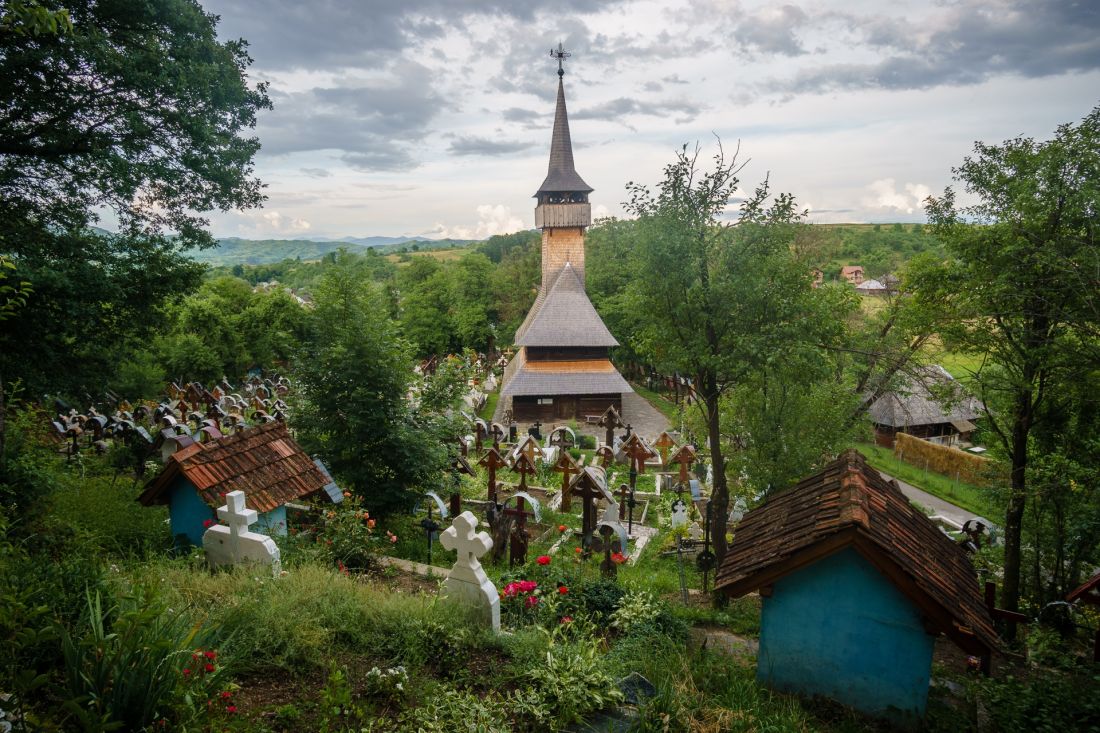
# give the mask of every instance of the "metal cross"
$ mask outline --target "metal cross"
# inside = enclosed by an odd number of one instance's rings
[[[559,68],[558,73],[559,77],[564,76],[563,60],[571,56],[571,53],[565,52],[562,44],[560,41],[558,47],[559,48],[550,50],[550,56],[557,59]]]

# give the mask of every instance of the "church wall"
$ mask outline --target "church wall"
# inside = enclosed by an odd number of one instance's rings
[[[585,281],[584,256],[584,229],[579,226],[569,228],[554,228],[544,229],[542,235],[542,287],[548,287],[550,276],[562,268],[567,262],[571,264],[583,285]]]
[[[544,361],[549,360],[560,361],[587,360],[609,359],[609,349],[605,347],[542,347],[526,346],[526,360],[531,361]]]
[[[512,401],[513,419],[519,422],[548,422],[573,419],[583,423],[587,415],[600,416],[612,405],[617,411],[622,412],[621,394],[607,394],[605,395],[581,395],[515,396]]]

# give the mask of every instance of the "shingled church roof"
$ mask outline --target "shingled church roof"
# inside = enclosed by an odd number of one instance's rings
[[[548,174],[536,194],[554,192],[569,192],[586,193],[594,190],[582,180],[575,169],[562,79],[559,76],[559,83],[548,170]]]
[[[606,347],[618,346],[619,343],[609,331],[590,301],[576,272],[570,264],[566,262],[551,287],[539,295],[524,321],[516,333],[514,340],[515,346],[561,346]]]
[[[172,454],[163,470],[148,483],[138,499],[145,506],[169,503],[170,490],[181,475],[194,485],[203,501],[211,507],[223,505],[228,491],[241,490],[246,494],[246,506],[259,512],[270,511],[288,502],[322,491],[331,500],[338,501],[343,498],[324,466],[307,455],[291,437],[284,423],[277,421],[242,430],[233,435],[205,443],[196,443]]]
[[[981,402],[968,394],[942,366],[931,365],[921,369],[895,390],[884,393],[873,402],[868,409],[868,413],[874,423],[894,427],[937,424],[949,422],[963,424],[981,417],[983,407]]]
[[[997,647],[997,638],[974,571],[964,550],[944,534],[919,510],[911,505],[898,486],[867,465],[859,451],[849,450],[823,469],[746,514],[736,528],[734,538],[717,573],[715,588],[735,597],[759,588],[850,546],[888,578],[927,618],[929,627],[942,632],[971,654],[984,654]]]
[[[590,359],[547,361],[527,361],[525,351],[521,350],[510,365],[511,376],[501,390],[501,395],[518,396],[583,395],[590,394],[618,394],[634,391],[608,359]]]

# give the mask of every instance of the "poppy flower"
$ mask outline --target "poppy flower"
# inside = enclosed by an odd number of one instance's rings
[[[620,552],[616,552],[611,555],[611,559],[614,563],[619,564],[625,563],[627,558]]]
[[[574,548],[574,550],[575,554],[579,554],[582,552],[582,548],[578,547]]]
[[[563,585],[564,586],[559,586],[558,591],[559,595],[565,595],[569,592],[567,587]]]
[[[563,533],[567,530],[567,526],[563,524],[558,526],[558,530]]]
[[[542,555],[537,558],[536,561],[540,566],[546,566],[550,564],[551,558],[547,555]]]

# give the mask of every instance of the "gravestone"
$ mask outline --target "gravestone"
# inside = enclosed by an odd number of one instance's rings
[[[218,518],[225,523],[212,526],[203,534],[203,547],[209,564],[214,567],[255,564],[270,566],[274,576],[278,576],[281,570],[280,552],[274,541],[268,536],[248,531],[248,526],[257,521],[258,515],[256,511],[245,507],[245,493],[239,490],[228,493],[226,497],[227,504],[217,510]]]
[[[456,551],[457,559],[443,585],[443,595],[479,609],[483,619],[497,632],[500,628],[499,593],[482,568],[479,558],[492,548],[494,542],[487,532],[476,532],[477,520],[473,512],[465,511],[454,519],[453,525],[440,535],[440,541],[444,548]]]
[[[688,503],[681,498],[677,498],[672,504],[671,525],[674,530],[687,525],[688,521]]]

